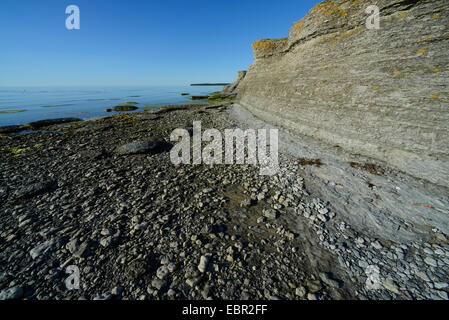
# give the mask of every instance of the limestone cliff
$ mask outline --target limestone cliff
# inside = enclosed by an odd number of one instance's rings
[[[246,74],[246,71],[238,71],[238,75],[237,80],[233,83],[228,85],[223,88],[222,93],[225,94],[235,95],[237,94],[237,90],[239,85],[244,78]]]
[[[349,0],[333,1],[327,0],[316,5],[306,16],[291,27],[288,38],[259,40],[253,44],[255,60],[244,77],[239,81],[237,102],[258,117],[268,122],[285,128],[295,133],[311,136],[349,151],[385,161],[390,165],[417,177],[426,179],[440,185],[449,186],[449,0]],[[367,7],[374,4],[380,8],[380,29],[367,29],[366,21],[370,14],[365,11]]]

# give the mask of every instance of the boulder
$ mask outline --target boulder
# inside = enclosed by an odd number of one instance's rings
[[[114,111],[120,112],[129,111],[133,111],[138,109],[138,107],[129,105],[123,105],[119,106],[116,106],[111,109]]]

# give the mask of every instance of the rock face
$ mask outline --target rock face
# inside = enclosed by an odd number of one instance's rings
[[[380,0],[376,2],[380,10],[380,29],[368,29],[366,23],[372,13],[366,13],[366,9],[374,3],[366,0],[353,0],[331,1],[327,0],[316,5],[304,18],[293,25],[288,38],[278,39],[262,39],[253,44],[255,61],[238,85],[237,102],[256,116],[268,122],[285,128],[295,133],[311,136],[333,145],[337,145],[349,151],[381,160],[398,169],[440,185],[449,186],[449,92],[448,88],[449,68],[449,2],[445,0]]]
[[[236,95],[237,93],[237,89],[240,84],[246,75],[247,71],[238,71],[238,75],[237,80],[233,83],[228,85],[223,88],[222,93],[232,95]]]

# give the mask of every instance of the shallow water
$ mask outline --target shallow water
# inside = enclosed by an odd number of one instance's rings
[[[34,87],[22,88],[16,87],[0,88],[0,111],[9,110],[25,110],[24,112],[12,113],[0,113],[0,126],[22,124],[33,121],[55,118],[70,117],[80,118],[84,120],[113,114],[117,112],[108,113],[103,110],[119,105],[124,102],[138,102],[136,111],[141,111],[144,106],[161,106],[169,104],[198,103],[198,101],[193,101],[187,96],[181,96],[180,93],[188,93],[192,95],[206,95],[212,92],[222,90],[222,86],[162,86],[160,87],[79,87],[75,88],[63,87]]]

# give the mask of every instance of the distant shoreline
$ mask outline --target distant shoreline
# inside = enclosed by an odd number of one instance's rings
[[[192,84],[189,86],[225,86],[231,84],[229,83],[201,83],[197,84]]]

